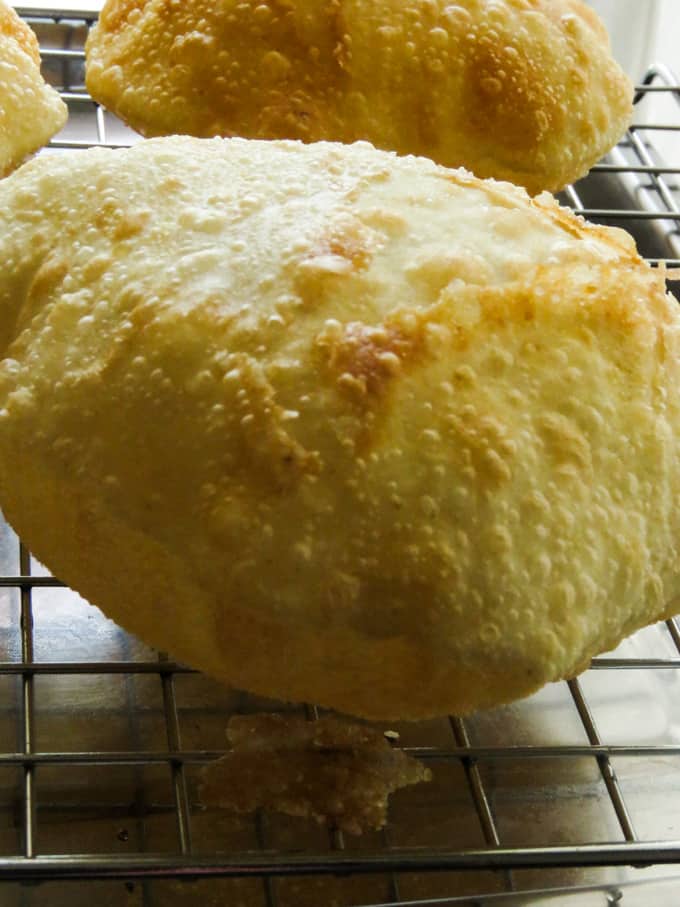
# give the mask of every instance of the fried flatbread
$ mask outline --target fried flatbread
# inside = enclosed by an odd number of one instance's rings
[[[10,521],[54,573],[142,639],[238,687],[281,699],[309,701],[366,717],[396,719],[467,711],[513,699],[575,672],[637,628],[664,616],[679,591],[680,312],[664,289],[663,275],[644,265],[625,233],[585,224],[545,195],[533,200],[518,188],[360,146],[169,137],[117,151],[100,149],[35,159],[0,184],[0,502]]]
[[[67,118],[67,109],[55,90],[46,84],[41,75],[38,41],[34,33],[4,1],[0,0],[0,176],[9,172],[21,163],[26,157],[46,144],[52,136],[62,128]]]
[[[607,33],[594,12],[579,0],[467,0],[453,4],[445,0],[247,0],[181,0],[108,0],[87,42],[87,84],[91,95],[147,137],[173,134],[243,136],[247,138],[352,141],[364,139],[383,149],[426,156],[445,166],[465,166],[481,177],[508,179],[534,192],[559,189],[582,175],[622,136],[632,112],[632,85],[611,56]]]

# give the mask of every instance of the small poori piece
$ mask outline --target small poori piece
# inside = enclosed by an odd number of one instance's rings
[[[481,177],[508,179],[535,193],[545,189],[555,191],[584,174],[618,140],[628,124],[632,108],[632,85],[611,55],[608,34],[595,12],[579,0],[390,0],[119,0],[107,0],[87,43],[87,84],[91,95],[144,135],[242,136],[247,138],[352,141],[364,139],[386,150],[427,156],[444,166],[465,166]]]
[[[226,730],[231,747],[223,758],[208,765],[202,773],[201,796],[204,802],[240,813],[250,813],[262,808],[297,817],[305,817],[354,835],[383,828],[386,823],[389,797],[399,789],[431,780],[431,771],[410,755],[391,745],[381,730],[332,717],[323,717],[310,722],[301,716],[278,714],[233,715]]]
[[[26,157],[46,144],[52,136],[62,128],[67,118],[67,109],[55,90],[46,84],[40,72],[40,58],[38,41],[33,31],[4,0],[0,0],[0,176],[5,175],[21,163]]]
[[[532,200],[520,189],[359,145],[177,138],[145,141],[128,150],[97,149],[35,159],[0,184],[0,504],[12,525],[54,573],[142,639],[233,685],[264,695],[319,704],[366,717],[393,719],[466,712],[524,696],[550,681],[570,676],[633,630],[665,616],[680,592],[680,311],[665,291],[663,274],[644,265],[626,233],[583,223],[547,195]]]

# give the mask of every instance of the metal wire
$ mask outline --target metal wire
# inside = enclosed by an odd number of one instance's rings
[[[163,878],[187,879],[337,875],[374,874],[392,871],[401,873],[488,870],[571,868],[673,865],[678,863],[678,841],[644,841],[632,845],[628,843],[609,843],[520,848],[520,847],[447,850],[441,848],[395,849],[391,851],[368,851],[308,853],[267,851],[257,852],[250,850],[230,854],[198,855],[186,857],[161,854],[140,854],[132,856],[84,854],[0,858],[0,874],[5,880],[22,881]]]
[[[609,795],[623,833],[627,842],[636,842],[638,838],[633,827],[632,821],[609,757],[607,753],[598,753],[597,759],[601,774]],[[586,701],[580,682],[576,678],[568,681],[568,685],[592,748],[601,747],[601,740],[591,710]]]
[[[679,757],[680,745],[607,744],[603,742],[582,684],[576,679],[567,684],[587,739],[587,743],[495,746],[475,744],[465,721],[451,716],[452,745],[404,746],[404,750],[428,763],[461,764],[485,845],[480,848],[452,849],[443,839],[437,847],[398,847],[388,826],[376,850],[348,849],[341,832],[331,831],[327,849],[307,852],[281,852],[270,848],[266,817],[258,816],[255,827],[258,851],[195,853],[192,844],[192,813],[195,808],[187,780],[187,767],[207,764],[223,754],[222,749],[183,749],[181,716],[176,695],[176,679],[197,673],[166,658],[69,661],[35,661],[33,590],[60,590],[64,585],[52,576],[32,575],[29,551],[21,544],[19,552],[19,572],[0,576],[0,588],[19,590],[21,619],[21,662],[0,662],[0,677],[15,677],[20,685],[20,731],[17,752],[0,752],[0,766],[21,769],[21,853],[0,857],[0,880],[191,879],[222,877],[260,877],[268,907],[279,904],[275,876],[383,874],[391,904],[400,901],[400,873],[478,870],[493,870],[502,874],[508,891],[513,889],[513,870],[529,868],[656,865],[680,863],[680,841],[653,840],[636,832],[630,810],[611,762],[618,758]],[[91,766],[167,767],[171,776],[172,808],[176,820],[177,846],[172,852],[120,854],[115,853],[41,854],[36,775],[45,766],[57,768]],[[558,846],[506,846],[495,814],[494,793],[485,782],[480,766],[522,761],[550,762],[567,759],[595,759],[624,840],[565,844]],[[86,676],[159,677],[167,749],[117,751],[98,749],[71,751],[40,749],[35,738],[36,678]],[[627,196],[621,207],[592,207],[584,202],[584,184],[568,187],[564,197],[577,213],[596,220],[636,223],[657,229],[663,242],[678,231],[680,161],[658,161],[650,135],[680,130],[680,122],[638,123],[632,126],[616,153],[592,169],[592,178],[620,179]],[[61,67],[61,95],[71,108],[92,119],[94,141],[64,136],[52,142],[52,150],[79,149],[95,144],[116,148],[129,143],[117,136],[108,114],[87,97],[79,73],[84,56],[81,46],[66,47],[43,47],[44,65]],[[644,671],[674,672],[680,670],[680,629],[673,619],[665,626],[678,654],[636,658],[604,657],[593,660],[591,668],[599,672]],[[670,71],[658,66],[651,69],[637,90],[638,103],[651,93],[680,100],[680,86]],[[66,8],[50,20],[56,25],[68,17],[72,29],[91,24],[92,17]],[[670,244],[667,255],[647,255],[650,263],[678,269],[680,260]],[[315,706],[306,707],[309,720],[319,718]],[[19,9],[34,16],[33,6]],[[51,21],[43,14],[39,22]]]
[[[178,717],[173,673],[163,672],[161,678],[166,731],[169,750],[171,754],[172,779],[175,802],[180,853],[184,855],[190,854],[192,847],[191,822],[188,795],[183,760],[176,755],[182,751],[180,729]],[[168,659],[164,652],[159,657],[159,664],[167,663]]]
[[[32,858],[35,853],[36,806],[34,793],[35,785],[35,764],[30,759],[34,750],[34,685],[33,676],[29,673],[22,673],[22,736],[24,787],[22,836],[23,840],[23,850],[25,858]],[[22,664],[33,662],[33,628],[32,595],[30,586],[26,585],[21,588],[21,642]],[[20,542],[20,570],[23,575],[31,574],[30,553],[24,544]]]
[[[463,766],[468,779],[474,802],[486,843],[491,847],[500,847],[500,839],[488,798],[486,794],[477,764],[478,755],[472,755],[469,736],[463,720],[458,717],[451,717],[451,724],[454,735],[460,751],[468,754],[463,759]]]

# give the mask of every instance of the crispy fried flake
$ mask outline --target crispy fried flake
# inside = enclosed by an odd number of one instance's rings
[[[352,834],[358,834],[371,829],[378,830],[386,825],[389,796],[399,789],[431,779],[431,772],[415,759],[390,744],[382,731],[327,716],[313,722],[297,716],[273,714],[260,714],[249,716],[235,716],[229,722],[227,736],[232,748],[220,761],[209,766],[204,772],[201,795],[205,802],[245,813],[261,808],[313,819]]]

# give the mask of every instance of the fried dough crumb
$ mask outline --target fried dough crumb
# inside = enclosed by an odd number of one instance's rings
[[[298,817],[307,817],[354,835],[383,828],[386,823],[389,796],[398,789],[432,779],[430,770],[400,749],[393,748],[381,730],[325,716],[313,722],[298,716],[260,714],[231,717],[226,735],[232,748],[224,757],[204,770],[201,796],[202,802],[246,813],[262,808]]]

